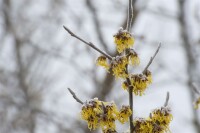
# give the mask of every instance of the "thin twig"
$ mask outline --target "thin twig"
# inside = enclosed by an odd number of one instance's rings
[[[193,81],[192,86],[193,91],[199,95],[200,95],[200,91],[198,90],[197,86]]]
[[[84,43],[97,51],[105,56],[110,60],[112,60],[112,57],[108,54],[96,47],[92,42],[88,42],[81,38],[75,34],[69,29],[67,27],[63,26],[64,29],[72,36],[76,38]]]
[[[128,13],[127,26],[126,28],[128,32],[129,31],[130,32],[132,22],[133,14],[132,0],[129,0],[129,4],[128,7],[129,5],[128,9]]]
[[[94,6],[92,0],[86,0],[87,5],[92,15],[94,23],[94,25],[96,29],[97,36],[101,44],[104,48],[104,49],[108,49],[108,45],[106,43],[104,37],[103,39],[103,34],[101,29],[101,25],[98,17],[97,11],[95,7],[95,4]]]
[[[68,89],[69,91],[73,97],[78,103],[83,104],[83,102],[76,96],[75,92],[73,92],[69,87]]]
[[[168,91],[167,93],[165,102],[164,107],[167,107],[169,101],[170,95],[170,93]]]
[[[159,43],[158,47],[153,56],[154,57],[151,57],[148,63],[142,73],[145,74],[149,67],[152,63],[157,54],[158,53],[161,46],[161,43]]]

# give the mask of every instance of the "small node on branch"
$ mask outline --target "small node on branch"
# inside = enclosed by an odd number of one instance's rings
[[[75,92],[73,92],[69,87],[68,89],[69,91],[73,97],[78,103],[83,104],[83,102],[76,96]]]

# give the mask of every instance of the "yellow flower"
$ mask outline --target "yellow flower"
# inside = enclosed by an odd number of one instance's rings
[[[95,98],[95,99],[90,100],[83,104],[81,114],[81,118],[86,121],[87,121],[88,125],[88,127],[91,131],[91,129],[95,129],[99,127],[99,126],[98,122],[100,118],[100,114],[102,114],[102,106],[100,102],[101,101],[97,101],[99,100]]]
[[[128,54],[129,58],[129,61],[132,66],[138,66],[140,64],[140,60],[136,52],[132,49],[130,52],[129,56]]]
[[[133,76],[132,74],[130,78],[131,82],[131,83],[133,87],[133,91],[135,95],[140,95],[140,96],[144,94],[144,92],[148,86],[149,84],[148,80],[146,76],[142,74],[134,74]]]
[[[146,75],[147,79],[150,85],[152,82],[152,73],[148,70],[143,74]]]
[[[111,130],[115,130],[116,129],[115,120],[117,119],[118,111],[116,105],[113,103],[102,103],[105,105],[102,116],[100,122],[101,126],[103,131]]]
[[[87,121],[88,127],[91,131],[91,129],[95,130],[96,129],[100,126],[101,127],[103,132],[108,133],[114,133],[116,127],[115,122],[117,119],[118,113],[117,106],[112,102],[104,102],[100,101],[96,98],[90,100],[85,102],[82,107],[81,114],[81,118],[86,121]]]
[[[107,58],[104,56],[99,56],[96,61],[96,63],[98,66],[102,66],[103,67],[107,70],[109,69],[109,64]]]
[[[128,84],[127,81],[124,81],[122,84],[122,88],[125,90],[129,89],[128,88]]]
[[[117,57],[113,60],[112,60],[111,64],[111,68],[113,72],[113,76],[114,74],[116,78],[121,77],[119,78],[124,78],[128,77],[127,73],[126,72],[126,66],[128,63],[128,59],[125,57]]]
[[[154,128],[154,132],[158,132],[159,130],[159,133],[163,133],[169,131],[169,125],[173,118],[172,114],[170,113],[170,109],[167,107],[161,107],[161,109],[157,109],[155,110],[151,113],[151,117],[150,118],[154,125],[155,125]]]
[[[104,132],[102,133],[117,133],[115,129],[106,129],[102,131]]]
[[[170,109],[167,107],[162,107],[161,109],[157,109],[153,111],[150,115],[150,117],[145,119],[146,118],[139,118],[135,120],[134,119],[135,132],[138,133],[163,133],[170,132],[169,127],[169,125],[172,120],[172,114],[170,113]]]
[[[118,120],[123,124],[128,121],[129,116],[133,113],[132,112],[129,106],[122,106],[122,107],[119,112],[118,116]]]
[[[194,104],[194,108],[197,109],[199,108],[200,104],[200,96],[195,102]]]
[[[138,133],[156,133],[158,132],[153,132],[153,126],[151,120],[143,118],[136,118],[138,119],[134,120],[134,123],[133,121],[135,128],[135,132]]]
[[[100,123],[101,123],[102,130],[105,131],[109,129],[115,130],[116,126],[115,123],[115,119],[113,118],[109,118],[106,116],[105,116],[101,119]]]
[[[132,47],[134,43],[134,39],[132,35],[130,35],[132,34],[126,31],[127,30],[120,29],[117,34],[114,35],[114,41],[117,46],[117,50],[120,54],[121,53],[126,49]]]
[[[105,105],[105,111],[104,109],[105,112],[103,113],[108,115],[108,117],[115,118],[117,117],[118,111],[117,106],[112,102],[108,103],[104,103]]]

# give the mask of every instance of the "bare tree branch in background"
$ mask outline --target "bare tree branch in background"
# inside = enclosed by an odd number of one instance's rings
[[[93,4],[92,1],[93,0],[86,0],[86,4],[92,15],[92,16],[94,23],[97,34],[98,39],[100,42],[104,49],[104,50],[108,50],[108,44],[106,44],[106,42],[103,36],[103,34],[101,28],[100,19],[99,21],[98,15],[96,9]]]
[[[189,29],[187,25],[188,21],[187,23],[186,14],[187,10],[186,6],[188,1],[186,0],[179,0],[179,7],[180,9],[179,16],[180,14],[179,19],[181,36],[183,40],[183,42],[182,42],[184,47],[187,59],[187,67],[188,79],[188,83],[187,83],[189,88],[191,88],[193,87],[192,84],[195,80],[196,81],[200,82],[200,77],[194,79],[194,77],[197,77],[196,74],[198,66],[197,61],[197,60],[194,55],[194,51],[195,47],[198,47],[194,44],[191,44],[190,39]],[[198,115],[197,111],[192,108],[193,110],[194,115],[193,117],[194,121],[194,125],[196,129],[197,132],[200,133],[200,121],[198,119]],[[191,101],[191,103],[195,100],[194,93],[192,90],[192,89],[189,90]]]
[[[23,42],[18,38],[17,33],[16,33],[13,25],[12,24],[9,12],[11,4],[10,6],[10,0],[6,0],[5,2],[4,0],[4,5],[5,5],[4,9],[4,13],[7,26],[6,25],[7,29],[13,37],[15,45],[16,59],[16,60],[18,67],[18,72],[17,77],[18,75],[19,83],[20,87],[24,93],[25,99],[24,99],[26,103],[25,108],[30,109],[29,121],[24,121],[25,123],[23,124],[27,125],[27,128],[29,128],[30,133],[34,133],[35,129],[35,115],[31,109],[30,106],[31,99],[29,99],[29,95],[30,95],[28,92],[29,87],[28,86],[25,82],[26,74],[26,70],[24,70],[25,68],[23,66],[21,54],[21,47],[23,44]]]

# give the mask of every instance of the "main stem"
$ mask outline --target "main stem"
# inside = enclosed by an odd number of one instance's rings
[[[131,86],[131,82],[129,78],[130,77],[126,78],[127,84],[128,82],[129,97],[129,105],[132,112],[131,116],[129,117],[130,127],[130,133],[133,133],[134,132],[133,117],[133,86]],[[133,13],[133,7],[132,7],[134,0],[129,0],[128,16],[127,22],[127,26],[126,28],[129,33],[131,29],[131,28]],[[127,75],[129,74],[128,69],[128,64],[126,67],[126,71]],[[130,52],[128,51],[131,49],[127,49],[126,52],[126,54]]]
[[[129,117],[130,127],[130,133],[133,133],[134,129],[133,120],[133,92],[132,94],[133,90],[133,86],[131,86],[131,83],[129,78],[126,79],[126,80],[129,86],[128,88],[129,90],[129,105],[132,112],[131,116]]]
[[[133,133],[134,132],[133,117],[133,86],[131,84],[130,78],[128,77],[127,76],[126,80],[128,84],[129,99],[129,105],[132,112],[131,116],[129,117],[130,129],[130,133]],[[126,74],[129,75],[128,68],[128,64],[126,67]],[[126,51],[126,55],[128,53],[130,49],[127,49]]]

